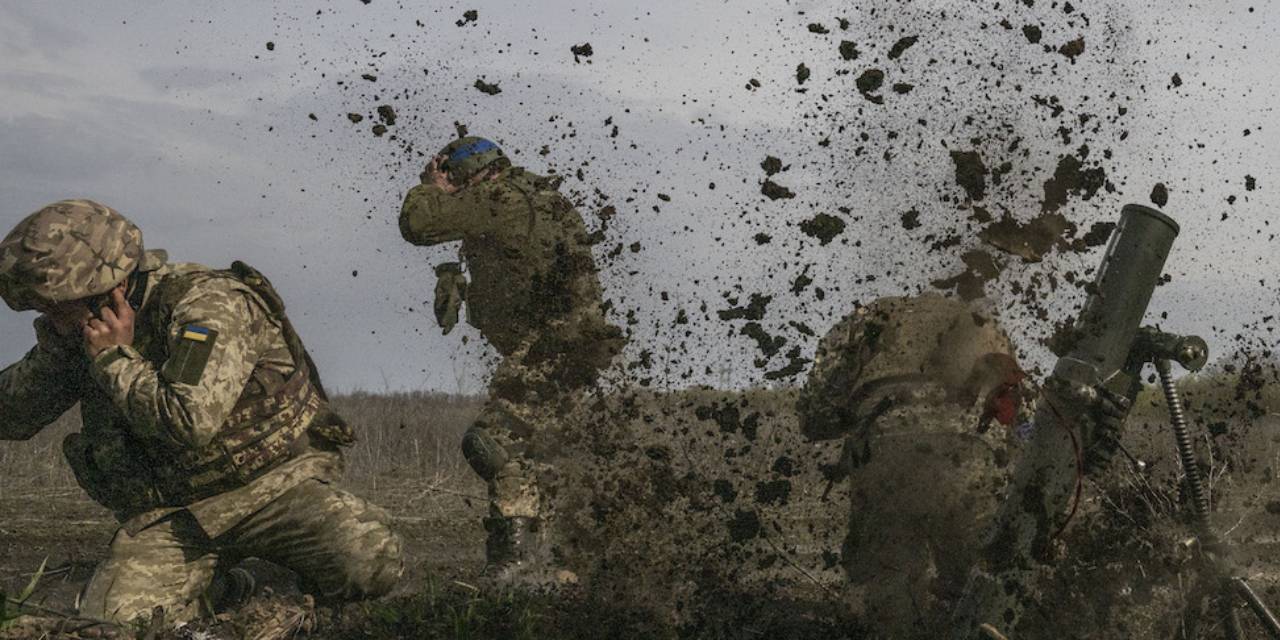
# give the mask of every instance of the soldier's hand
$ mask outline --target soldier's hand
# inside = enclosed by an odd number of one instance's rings
[[[1087,473],[1106,466],[1119,448],[1124,423],[1131,407],[1131,401],[1124,395],[1113,392],[1101,385],[1091,386],[1051,375],[1045,382],[1043,389],[1049,396],[1050,406],[1063,413],[1065,418],[1079,430],[1084,467]]]
[[[1094,387],[1096,397],[1088,414],[1088,427],[1085,433],[1084,451],[1086,468],[1090,469],[1105,466],[1118,449],[1124,423],[1132,404],[1127,397],[1110,391],[1102,386]]]
[[[447,193],[453,193],[457,191],[459,187],[455,186],[450,180],[448,174],[440,166],[444,158],[443,156],[434,156],[426,169],[420,176],[421,181],[425,184],[436,186]]]
[[[134,336],[135,313],[126,300],[122,288],[118,287],[110,293],[111,304],[102,308],[99,316],[91,320],[85,325],[83,332],[86,354],[91,358],[95,358],[104,351],[112,347],[132,344]]]

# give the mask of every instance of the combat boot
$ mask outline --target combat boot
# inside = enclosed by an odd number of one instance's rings
[[[206,592],[209,605],[213,613],[219,613],[236,609],[248,603],[256,593],[257,585],[253,575],[243,568],[236,567],[228,571],[216,575]]]
[[[545,542],[546,521],[538,518],[518,517],[509,518],[491,517],[484,520],[485,528],[489,533],[486,545],[487,563],[482,575],[497,585],[529,587],[545,590],[565,588],[579,583],[579,578],[575,573],[559,565],[553,560]]]
[[[523,517],[491,517],[485,519],[484,525],[488,535],[486,541],[486,564],[484,575],[499,582],[513,582],[534,571],[539,563],[539,533],[541,529],[541,521],[535,518]]]

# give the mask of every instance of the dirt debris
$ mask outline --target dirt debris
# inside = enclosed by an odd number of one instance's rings
[[[1158,207],[1163,207],[1167,205],[1169,198],[1169,193],[1165,183],[1157,183],[1153,188],[1149,197],[1150,201]]]
[[[486,82],[482,79],[477,79],[474,83],[474,88],[487,95],[497,95],[503,91],[497,83],[490,83]]]
[[[841,58],[846,61],[856,60],[860,54],[855,43],[847,40],[842,40],[838,46],[838,51]]]
[[[892,46],[887,55],[888,59],[895,60],[899,58],[911,47],[919,40],[919,36],[908,36],[898,39]]]
[[[821,246],[825,245],[832,241],[835,237],[843,233],[846,227],[846,222],[839,217],[824,213],[819,213],[813,217],[800,223],[799,228],[806,235],[818,239]]]
[[[762,185],[760,192],[771,200],[788,199],[794,198],[796,194],[790,189],[776,183],[771,180],[765,180]]]
[[[802,85],[810,78],[811,72],[807,65],[803,63],[801,63],[796,66],[795,76],[797,84]]]
[[[391,105],[381,105],[377,107],[376,112],[383,123],[388,126],[394,126],[396,122],[396,113],[394,109]]]
[[[1065,154],[1059,161],[1052,178],[1045,182],[1043,188],[1044,197],[1042,207],[1044,213],[1052,213],[1063,207],[1071,196],[1077,196],[1086,201],[1092,198],[1100,189],[1111,189],[1106,177],[1106,170],[1100,166],[1087,166],[1086,161],[1089,155],[1088,146],[1083,146],[1074,154]]]
[[[883,97],[875,94],[880,88],[884,81],[885,75],[882,70],[873,68],[865,70],[856,81],[856,86],[863,97],[872,102],[878,104],[883,104]]]
[[[574,63],[579,63],[582,58],[589,58],[595,54],[592,46],[589,42],[570,46],[570,51],[574,58]],[[586,61],[590,64],[590,59]]]
[[[951,151],[950,156],[953,164],[956,183],[963,188],[968,197],[972,201],[982,201],[986,196],[987,183],[986,179],[989,172],[978,151]]]
[[[1058,49],[1059,53],[1066,57],[1074,63],[1077,57],[1081,55],[1085,52],[1085,40],[1082,36],[1063,45]]]

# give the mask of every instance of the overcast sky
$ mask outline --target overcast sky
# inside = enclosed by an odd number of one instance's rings
[[[1280,90],[1271,65],[1280,55],[1278,9],[1262,2],[1078,2],[1074,13],[1046,0],[996,9],[955,2],[681,2],[668,7],[627,2],[481,1],[445,6],[383,1],[6,3],[0,9],[0,219],[6,228],[49,201],[86,196],[113,206],[142,226],[148,247],[167,249],[173,259],[222,266],[242,258],[274,280],[330,386],[342,389],[480,391],[490,353],[473,330],[441,336],[429,312],[433,264],[453,258],[457,247],[414,248],[401,240],[394,219],[427,154],[452,138],[455,120],[501,142],[521,165],[563,173],[591,227],[605,198],[619,210],[599,251],[604,288],[620,312],[635,311],[630,359],[651,350],[659,384],[755,384],[782,360],[756,368],[756,344],[714,313],[732,305],[721,295],[773,294],[764,328],[809,356],[817,339],[787,324],[796,320],[820,334],[857,302],[922,288],[961,269],[960,255],[975,242],[970,232],[953,250],[928,251],[922,235],[966,227],[948,150],[976,148],[995,166],[1002,153],[1014,158],[1014,176],[982,204],[1024,220],[1035,215],[1058,158],[1088,143],[1115,188],[1062,209],[1080,226],[1115,219],[1124,202],[1146,202],[1157,181],[1169,186],[1168,212],[1184,228],[1150,313],[1170,330],[1202,333],[1220,355],[1237,348],[1236,333],[1270,345],[1276,340],[1260,323],[1279,305],[1273,225],[1280,137],[1274,109]],[[1024,266],[1015,259],[988,291],[1036,362],[1048,357],[1036,342],[1080,300],[1076,291],[1046,302],[1051,318],[1020,317],[1015,291],[1041,274],[1088,268],[1099,260],[1099,249]],[[31,345],[30,315],[0,313],[0,359],[15,360]],[[760,196],[761,161],[771,154],[792,167],[774,178],[799,196],[774,202]],[[798,225],[820,211],[843,217],[849,226],[835,241],[822,246]],[[886,70],[885,105],[860,96],[852,81],[871,65]],[[1031,98],[1051,95],[1079,122],[1070,136]],[[400,117],[382,138],[370,133],[380,104],[393,105]],[[917,209],[925,228],[911,234],[899,224],[899,213]],[[1080,35],[1087,47],[1074,61],[1054,50]],[[886,54],[899,37],[922,36],[899,60]],[[860,58],[843,61],[836,46],[844,38],[858,44]],[[491,97],[472,87],[480,77],[503,88]],[[590,42],[594,54],[575,62],[569,47]],[[801,272],[815,281],[803,294],[789,292]],[[1044,43],[1029,44],[1023,25],[1039,25]],[[899,96],[886,87],[899,80],[916,88]],[[680,308],[689,311],[690,325],[672,323]],[[803,61],[812,79],[796,82]],[[456,26],[470,8],[478,20]]]

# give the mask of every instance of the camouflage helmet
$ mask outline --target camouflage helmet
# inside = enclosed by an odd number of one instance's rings
[[[937,382],[958,400],[971,401],[1019,372],[1009,339],[993,319],[986,317],[968,304],[933,294],[880,298],[843,319],[819,343],[810,377],[801,391],[798,408],[805,431],[830,437],[845,426],[859,409],[860,401],[875,383]]]
[[[143,256],[142,232],[132,223],[113,209],[90,200],[74,199],[53,203],[26,217],[0,242],[0,295],[12,309],[20,311],[32,309],[41,304],[53,304],[105,294],[129,276],[138,266]]]
[[[449,174],[450,180],[460,186],[491,165],[499,162],[503,166],[509,166],[510,162],[504,152],[493,142],[487,139],[473,136],[466,136],[458,139],[445,146],[437,155],[444,157],[440,167]]]

